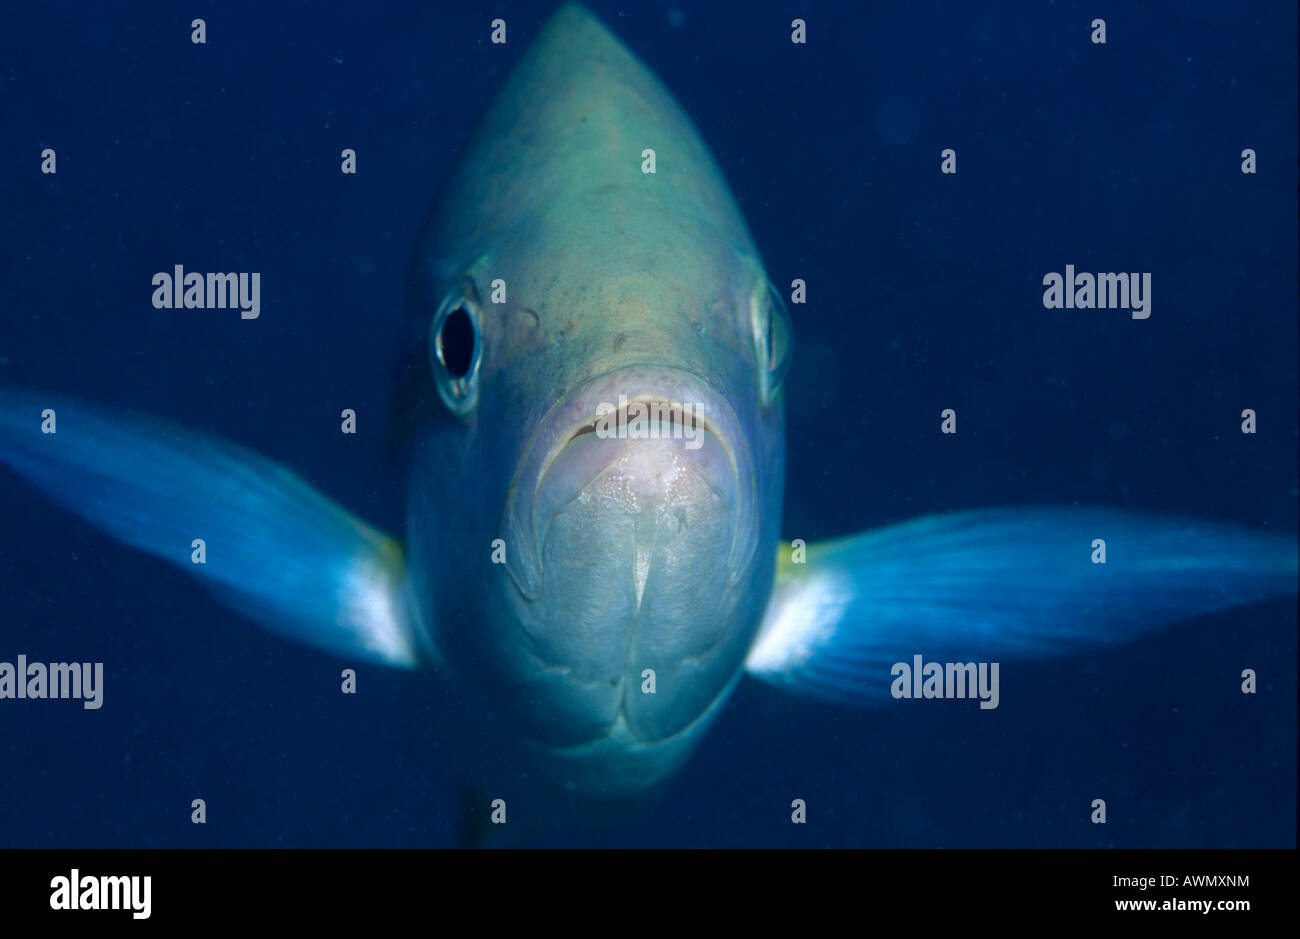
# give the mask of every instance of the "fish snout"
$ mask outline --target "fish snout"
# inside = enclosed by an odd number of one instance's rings
[[[546,455],[536,463],[535,484],[519,480],[507,514],[507,531],[518,566],[513,575],[528,611],[520,618],[536,671],[521,677],[539,692],[531,697],[533,716],[552,727],[587,730],[554,742],[572,744],[618,733],[643,743],[659,742],[692,726],[715,703],[734,678],[743,649],[737,638],[737,596],[758,538],[753,464],[732,412],[697,378],[658,367],[587,384],[554,410],[538,439]]]
[[[758,542],[758,518],[755,473],[747,437],[730,405],[703,380],[684,370],[655,365],[626,367],[585,382],[550,410],[534,435],[518,469],[503,514],[502,535],[511,550],[508,566],[519,592],[528,600],[538,599],[542,587],[546,537],[557,516],[577,507],[572,519],[585,515],[589,523],[575,528],[592,535],[599,505],[604,507],[606,521],[624,529],[632,516],[641,518],[642,549],[651,545],[649,522],[667,513],[682,524],[730,515],[721,558],[710,557],[708,569],[722,568],[716,587],[734,586],[741,578]],[[635,558],[635,537],[626,544]]]

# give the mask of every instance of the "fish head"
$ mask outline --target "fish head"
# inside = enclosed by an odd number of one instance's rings
[[[429,367],[442,411],[420,446],[408,523],[413,569],[424,572],[441,649],[475,680],[552,775],[583,789],[623,794],[655,784],[678,766],[739,677],[771,587],[783,484],[782,378],[789,360],[790,322],[721,178],[690,125],[653,78],[597,25],[591,36],[569,36],[564,51],[538,52],[520,69],[534,82],[554,81],[542,109],[511,100],[537,94],[508,85],[450,190],[422,258]],[[690,165],[690,173],[647,177],[637,149],[610,150],[609,137],[632,127],[645,107],[654,118],[643,129],[662,149]],[[571,48],[596,54],[560,68],[550,62]],[[613,69],[614,91],[589,73]],[[617,88],[636,88],[636,101],[621,99]]]

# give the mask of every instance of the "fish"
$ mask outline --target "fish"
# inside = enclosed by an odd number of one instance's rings
[[[285,466],[238,445],[148,416],[32,389],[0,388],[0,462],[114,540],[180,566],[226,604],[274,633],[352,661],[425,672],[460,700],[488,754],[479,773],[517,766],[578,797],[626,803],[665,785],[695,752],[742,682],[760,681],[788,695],[873,709],[907,697],[945,696],[967,675],[963,693],[995,708],[997,665],[1067,656],[1126,642],[1207,614],[1294,594],[1298,572],[1295,535],[1193,517],[1074,505],[1024,505],[932,514],[818,543],[783,539],[786,374],[795,348],[792,321],[720,169],[694,125],[663,84],[584,6],[569,3],[548,20],[486,111],[414,247],[406,337],[412,353],[400,426],[406,499],[401,537],[377,530]]]

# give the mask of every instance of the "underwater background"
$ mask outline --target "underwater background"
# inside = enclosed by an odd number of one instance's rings
[[[778,287],[806,279],[809,302],[792,306],[795,359],[786,383],[789,459],[784,534],[814,541],[952,508],[1075,503],[1167,511],[1294,533],[1297,521],[1297,5],[1291,0],[1251,3],[914,2],[595,3],[589,6],[676,96],[717,158]],[[238,442],[280,461],[369,522],[400,535],[406,480],[386,452],[411,245],[461,145],[553,3],[109,3],[8,3],[0,38],[0,381],[147,412]],[[868,710],[830,707],[744,680],[693,758],[656,799],[530,839],[550,846],[1295,847],[1297,606],[1291,597],[1183,624],[1118,649],[1020,666],[992,712],[967,701],[903,702]],[[0,660],[104,662],[104,707],[94,712],[73,701],[0,701],[0,847],[451,846],[465,843],[467,793],[453,753],[468,707],[430,676],[347,662],[278,638],[223,607],[179,569],[117,545],[0,470]],[[193,270],[262,272],[261,317],[243,322],[235,310],[154,310],[151,277],[178,264]],[[1151,319],[1138,322],[1122,310],[1045,310],[1041,277],[1070,263],[1079,270],[1152,272]],[[501,767],[506,797],[526,800],[528,781]],[[339,694],[341,668],[358,667],[359,694]],[[961,415],[956,437],[938,433],[941,410]],[[342,408],[357,410],[359,434],[338,433]],[[1240,694],[1241,669],[1257,669],[1259,693]],[[940,150],[957,150],[958,174],[940,174]],[[793,798],[807,801],[809,824],[789,824]],[[1088,822],[1093,798],[1107,800],[1108,824]],[[488,42],[494,17],[508,22],[507,45]],[[339,173],[342,149],[357,150],[358,174]],[[191,17],[206,19],[207,44],[190,43]],[[190,824],[193,798],[207,800],[207,825]],[[1089,41],[1094,16],[1107,19],[1107,44]],[[794,17],[807,20],[807,45],[789,42]],[[57,150],[57,175],[39,173],[44,148]],[[1257,411],[1258,434],[1240,433],[1242,409]],[[1240,172],[1242,149],[1257,151],[1258,174]]]

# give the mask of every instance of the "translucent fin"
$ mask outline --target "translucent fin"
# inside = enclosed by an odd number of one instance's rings
[[[222,600],[279,634],[335,653],[400,666],[415,666],[421,651],[407,595],[402,553],[397,543],[357,520],[288,470],[245,449],[141,415],[110,412],[50,394],[0,389],[0,459],[61,504],[122,543],[175,563],[212,588]],[[56,433],[42,432],[44,410],[55,411]],[[202,539],[206,563],[194,563],[195,539]]]
[[[918,655],[935,662],[990,662],[1061,655],[1077,650],[1129,641],[1144,633],[1199,615],[1295,593],[1297,586],[1297,541],[1294,534],[1274,534],[1187,518],[1147,515],[1107,509],[1024,507],[926,517],[860,535],[807,547],[806,564],[791,563],[791,547],[782,547],[773,599],[745,667],[751,674],[812,696],[864,704],[888,701],[892,666]],[[1093,563],[1095,538],[1105,541],[1105,563]]]

